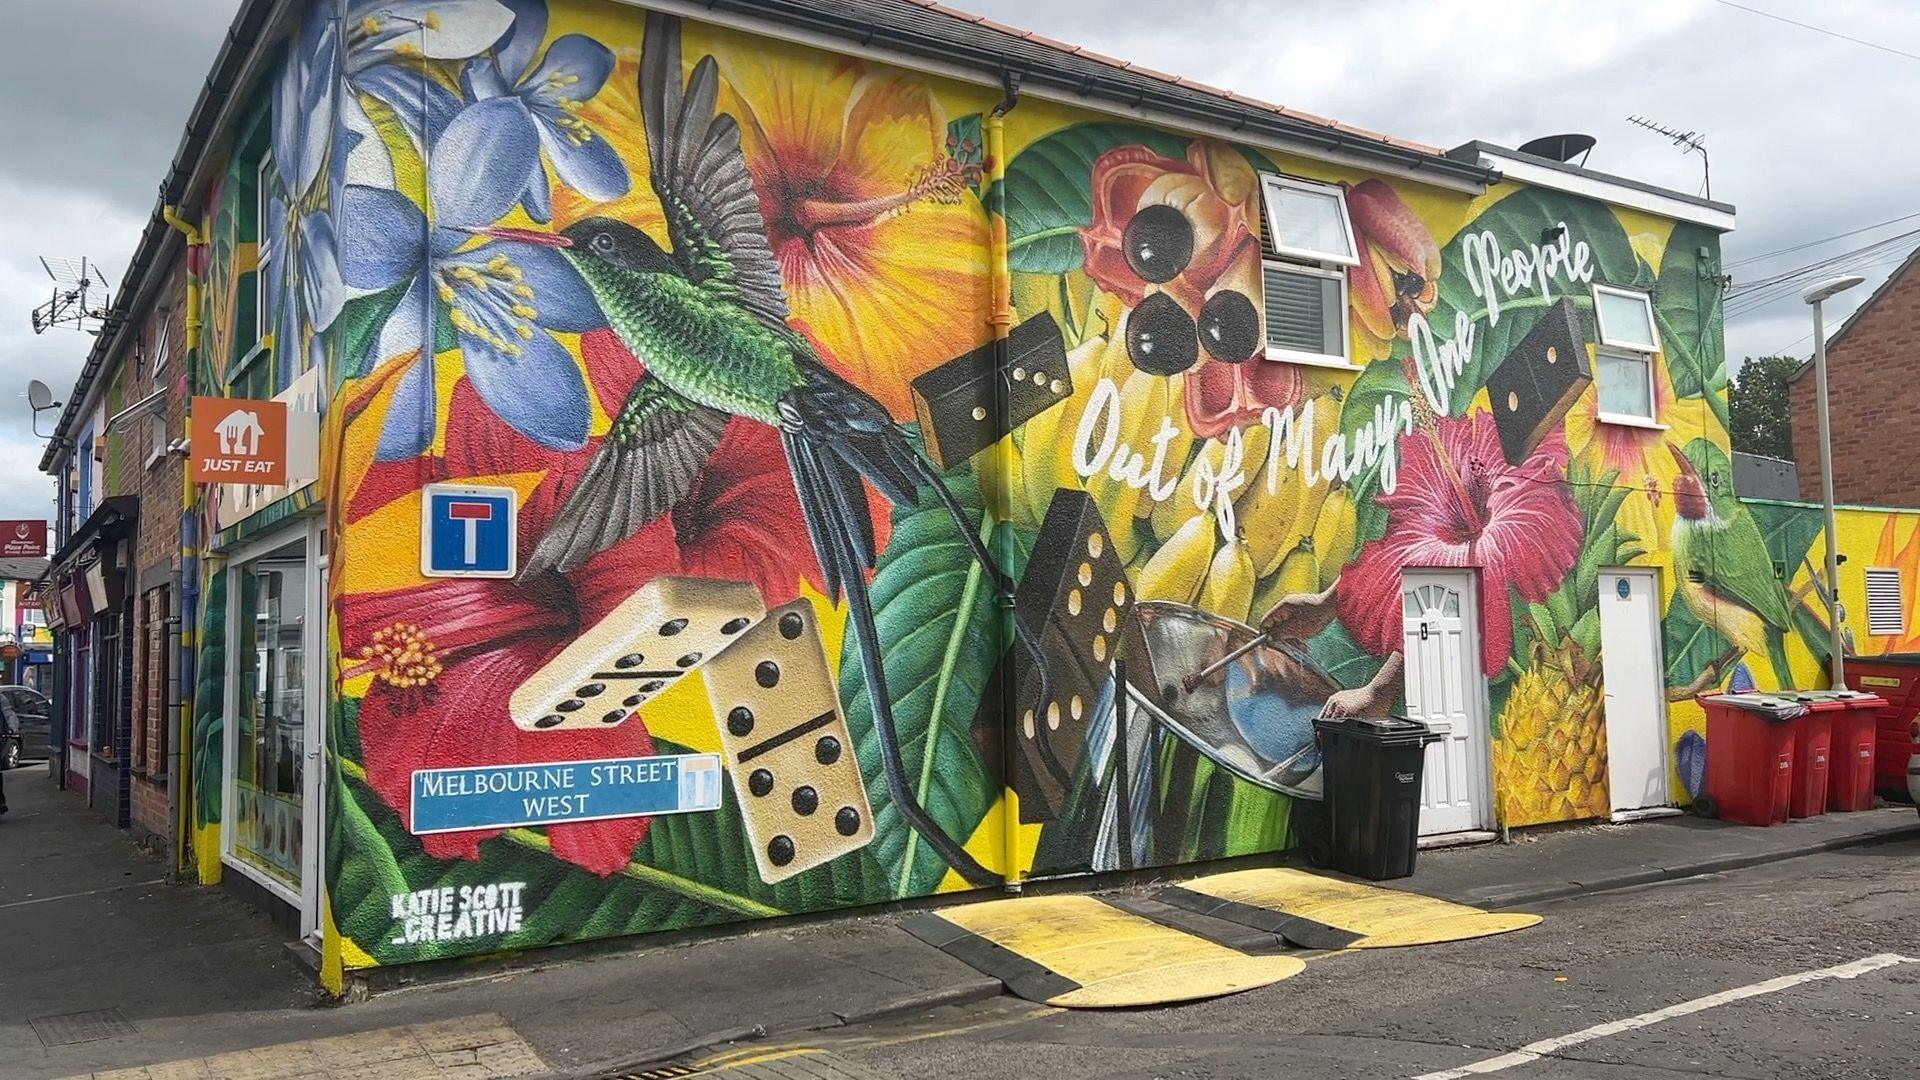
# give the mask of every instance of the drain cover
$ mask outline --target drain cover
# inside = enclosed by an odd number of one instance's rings
[[[689,1065],[673,1065],[622,1075],[616,1080],[676,1080],[681,1077],[708,1077],[723,1080],[889,1080],[883,1075],[825,1050],[802,1049],[726,1055]]]
[[[118,1008],[111,1008],[32,1018],[29,1022],[43,1045],[49,1048],[107,1039],[137,1032],[136,1027],[127,1020]]]

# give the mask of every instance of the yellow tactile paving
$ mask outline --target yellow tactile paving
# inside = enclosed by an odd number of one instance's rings
[[[1420,894],[1345,881],[1288,868],[1271,868],[1232,872],[1183,882],[1184,889],[1233,902],[1273,910],[1360,935],[1348,948],[1381,948],[1457,941],[1513,931],[1539,924],[1541,915],[1489,912]]]
[[[1297,974],[1305,965],[1296,957],[1276,955],[1251,956],[1118,910],[1091,897],[1070,895],[999,900],[942,909],[938,917],[1055,974],[1061,982],[1044,1003],[1074,1009],[1149,1005],[1213,997],[1267,985]]]
[[[495,1014],[482,1014],[440,1021],[312,1039],[145,1066],[86,1074],[91,1080],[451,1080],[488,1080],[546,1074],[547,1066],[503,1018]]]

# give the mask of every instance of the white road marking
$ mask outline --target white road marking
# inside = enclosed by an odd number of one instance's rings
[[[1515,1051],[1455,1068],[1422,1074],[1413,1080],[1460,1080],[1465,1077],[1494,1073],[1536,1061],[1570,1047],[1605,1037],[1650,1026],[1745,999],[1774,993],[1811,982],[1832,979],[1849,979],[1903,963],[1920,963],[1920,958],[1891,953],[1881,953],[1831,967],[1787,975],[1705,996],[1635,1016],[1600,1024],[1568,1034],[1531,1043]]]

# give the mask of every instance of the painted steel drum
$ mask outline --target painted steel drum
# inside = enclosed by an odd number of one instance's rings
[[[1253,627],[1182,604],[1168,601],[1142,601],[1134,608],[1146,642],[1156,700],[1140,702],[1171,731],[1214,762],[1250,782],[1291,795],[1316,799],[1322,796],[1321,762],[1312,723],[1338,685],[1302,651],[1287,643],[1263,643],[1185,692],[1181,680],[1202,670],[1259,635]]]

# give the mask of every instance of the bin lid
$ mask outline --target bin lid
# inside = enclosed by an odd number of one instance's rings
[[[1822,689],[1818,690],[1803,690],[1779,691],[1781,695],[1801,701],[1816,709],[1842,710],[1852,708],[1880,708],[1886,703],[1875,694],[1847,689]]]
[[[1791,691],[1730,694],[1703,695],[1698,699],[1704,704],[1738,708],[1777,722],[1791,721],[1811,711],[1811,703],[1796,698]]]
[[[1433,737],[1428,727],[1422,722],[1402,717],[1387,716],[1377,717],[1354,716],[1350,717],[1317,717],[1313,722],[1316,730],[1337,732],[1348,737],[1383,743],[1397,743],[1426,741]]]

